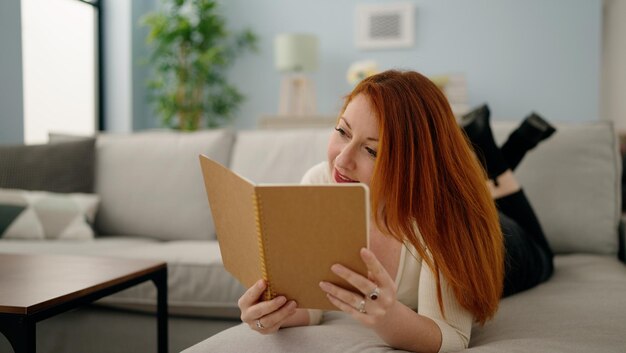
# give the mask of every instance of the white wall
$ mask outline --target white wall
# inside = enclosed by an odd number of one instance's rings
[[[626,0],[606,0],[604,8],[603,37],[603,70],[602,97],[601,114],[603,119],[614,121],[618,130],[622,133],[626,133]]]
[[[256,128],[260,115],[277,113],[280,75],[273,67],[273,40],[276,34],[287,32],[307,32],[316,34],[320,38],[321,62],[319,71],[314,74],[319,113],[334,116],[341,105],[341,99],[351,88],[345,78],[347,68],[354,60],[375,59],[382,69],[395,68],[412,69],[431,75],[453,72],[465,73],[468,81],[470,104],[490,103],[495,119],[519,120],[534,109],[553,121],[586,121],[599,119],[599,92],[601,73],[602,0],[406,0],[415,4],[417,11],[415,28],[416,42],[414,48],[377,51],[361,51],[355,47],[353,31],[356,5],[366,2],[358,0],[254,0],[222,0],[220,4],[229,28],[236,30],[249,27],[260,36],[260,53],[246,55],[237,60],[230,74],[231,80],[247,97],[234,124],[239,129]],[[135,122],[143,120],[143,126],[154,125],[158,119],[152,114],[145,100],[145,88],[138,85],[146,79],[146,75],[134,71],[135,93]],[[136,39],[133,43],[133,54],[145,52],[143,42]],[[156,6],[156,0],[136,0],[148,11]],[[366,3],[384,3],[384,0],[371,0]]]
[[[260,35],[260,54],[247,55],[237,62],[231,74],[232,79],[248,97],[235,124],[239,128],[255,128],[260,115],[277,112],[280,75],[273,68],[273,35],[289,31],[308,31],[318,34],[321,40],[322,57],[321,70],[315,75],[319,109],[322,114],[334,114],[339,106],[340,97],[350,89],[344,77],[348,65],[355,60],[373,58],[384,67],[402,67],[416,69],[429,74],[457,71],[467,72],[472,104],[489,101],[497,118],[519,119],[531,109],[536,109],[552,120],[595,120],[599,117],[602,16],[602,0],[409,0],[416,4],[416,45],[413,49],[373,52],[359,51],[354,47],[352,30],[355,4],[364,2],[356,0],[221,0],[230,29],[250,27]],[[138,33],[137,19],[157,5],[158,0],[106,0],[105,4],[106,38],[106,109],[108,130],[124,132],[152,127],[158,122],[148,105],[143,84],[147,70],[138,64],[145,56],[144,33]],[[21,142],[22,126],[21,52],[19,0],[1,0],[0,5],[0,138],[0,143]],[[603,93],[611,82],[619,87],[609,90],[616,95],[626,91],[623,86],[626,80],[622,78],[603,81]],[[611,78],[623,73],[623,65],[608,65],[604,62]],[[602,100],[603,109],[622,102],[619,97],[608,103],[606,92]],[[626,0],[609,0],[623,14]],[[603,112],[603,116],[625,116],[623,105],[620,113]],[[620,34],[613,41],[625,38],[622,19]],[[623,54],[612,62],[626,62]],[[619,19],[611,28],[620,25]]]
[[[0,3],[0,144],[18,144],[23,142],[23,96],[22,91],[23,87],[22,80],[22,56],[20,0],[2,0]]]
[[[133,131],[132,116],[132,102],[133,98],[132,89],[131,22],[131,1],[125,0],[108,0],[103,2],[104,27],[105,31],[104,35],[105,95],[104,103],[105,109],[105,127],[106,131],[125,133]]]
[[[223,0],[222,5],[229,25],[235,29],[250,27],[259,34],[261,52],[257,55],[248,55],[237,62],[231,74],[232,81],[249,96],[235,125],[241,128],[255,128],[260,114],[277,112],[280,76],[273,66],[273,38],[280,32],[299,31],[315,33],[320,39],[321,57],[320,69],[315,75],[319,113],[335,115],[340,105],[340,100],[351,88],[345,78],[347,67],[356,60],[375,59],[382,69],[395,68],[413,69],[431,75],[453,72],[465,72],[468,82],[470,105],[488,102],[496,119],[519,120],[531,111],[536,110],[552,121],[586,121],[599,119],[599,97],[601,54],[602,0],[408,0],[416,6],[415,46],[408,49],[369,51],[356,49],[354,39],[355,7],[365,1],[353,0],[319,0],[315,1],[293,0]],[[370,0],[366,3],[383,3],[387,2]]]

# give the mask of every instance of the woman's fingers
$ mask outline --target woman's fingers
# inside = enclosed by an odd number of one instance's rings
[[[344,279],[360,291],[364,295],[368,295],[376,288],[382,289],[383,288],[392,288],[396,285],[382,265],[371,251],[363,247],[360,254],[368,269],[368,278],[361,275],[339,264],[335,264],[330,268],[333,272]]]
[[[258,302],[260,297],[264,291],[266,287],[265,281],[261,279],[258,281],[243,294],[238,301],[239,308],[243,310],[253,305]]]
[[[330,302],[338,308],[344,312],[348,313],[354,316],[363,315],[363,313],[360,313],[357,308],[345,302],[331,294],[327,293],[326,295]]]
[[[276,311],[282,307],[287,301],[286,297],[280,296],[268,301],[263,301],[256,304],[247,308],[248,309],[242,312],[241,318],[243,322],[250,322],[259,318],[263,317]]]
[[[385,310],[371,301],[369,301],[363,298],[359,298],[358,303],[353,303],[351,298],[349,303],[327,292],[326,295],[329,301],[339,309],[344,312],[350,314],[355,319],[368,326],[373,326],[376,322],[376,317],[380,317],[385,314]]]
[[[345,280],[364,294],[366,294],[376,286],[370,280],[359,274],[339,264],[334,264],[336,265],[331,266],[331,270],[336,274]]]
[[[343,266],[338,264],[331,266],[331,270],[340,277],[344,279],[358,290],[354,292],[325,281],[320,282],[320,287],[326,294],[330,302],[341,310],[352,315],[356,319],[365,325],[372,326],[381,321],[387,314],[389,309],[396,301],[396,286],[394,281],[376,257],[370,250],[363,248],[360,253],[362,259],[366,265],[368,270],[368,275],[366,277]]]
[[[353,307],[357,307],[359,303],[363,298],[357,295],[353,292],[347,290],[328,282],[323,281],[318,284],[322,290],[327,293],[347,304]]]
[[[391,288],[395,287],[395,283],[383,266],[372,251],[366,248],[362,248],[360,254],[362,259],[366,265],[370,274],[371,278],[374,282],[379,284],[379,287]],[[375,287],[370,288],[365,288],[366,292],[363,294],[369,294]]]
[[[265,328],[260,332],[272,332],[278,330],[284,321],[289,317],[295,313],[297,308],[297,304],[295,301],[291,300],[272,312],[259,318],[254,320],[253,324],[256,329],[256,321],[260,319],[262,326]]]
[[[286,297],[280,296],[268,301],[261,301],[261,296],[266,288],[266,284],[263,280],[259,280],[240,297],[238,304],[241,310],[241,320],[249,325],[253,329],[265,334],[277,331],[280,327],[283,321],[294,313],[297,307],[296,301],[287,301]]]

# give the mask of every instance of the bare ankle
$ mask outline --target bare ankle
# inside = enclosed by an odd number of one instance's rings
[[[500,198],[514,193],[520,190],[521,187],[510,168],[503,173],[496,177],[496,183],[492,180],[487,180],[487,185],[494,199]]]

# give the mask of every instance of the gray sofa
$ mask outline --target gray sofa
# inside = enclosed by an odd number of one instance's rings
[[[380,352],[389,350],[377,337],[340,313],[326,312],[322,326],[286,329],[273,336],[262,336],[239,324],[236,301],[244,289],[223,269],[203,186],[197,156],[202,152],[256,182],[297,182],[309,167],[324,159],[329,128],[273,131],[267,130],[233,132],[226,130],[205,131],[196,133],[146,132],[129,135],[99,135],[96,146],[95,192],[102,197],[95,225],[99,236],[92,241],[34,241],[0,240],[0,253],[51,253],[162,259],[167,261],[169,269],[170,349],[176,352],[189,347],[188,352],[327,352]],[[503,300],[496,319],[473,330],[469,351],[490,352],[514,351],[585,352],[626,352],[626,266],[618,260],[620,214],[620,164],[615,133],[609,123],[560,124],[558,133],[526,157],[517,173],[557,254],[555,275],[549,282],[528,291]],[[154,352],[156,323],[150,314],[154,309],[156,292],[151,284],[144,284],[101,300],[97,305],[58,316],[38,324],[37,346],[40,352]],[[498,122],[495,129],[500,140],[514,127],[512,123]],[[5,340],[0,337],[0,352],[10,351]]]

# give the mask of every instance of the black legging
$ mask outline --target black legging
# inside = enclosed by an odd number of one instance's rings
[[[495,200],[499,213],[500,222],[504,238],[506,252],[505,263],[505,277],[503,297],[517,293],[533,287],[547,280],[553,274],[553,254],[536,216],[523,191],[522,190]]]

